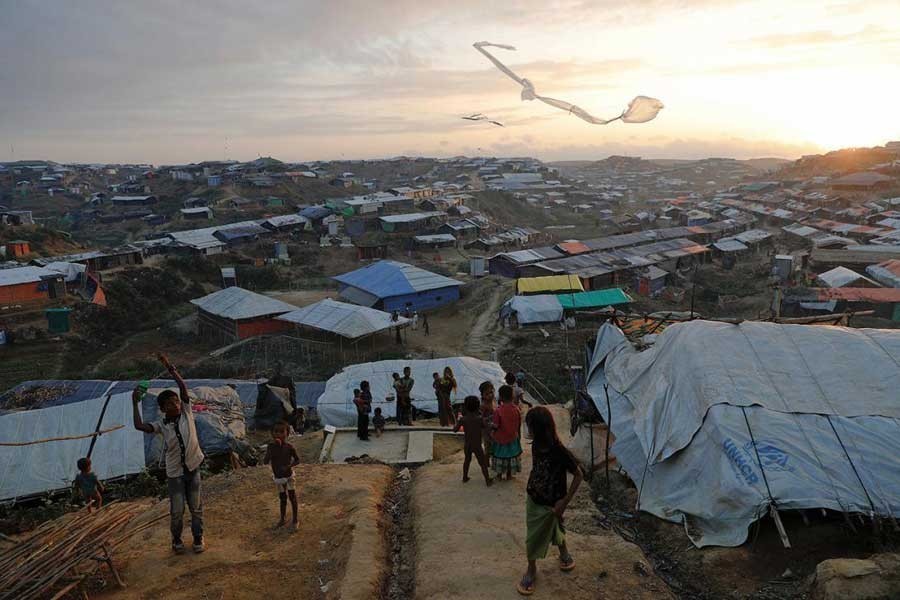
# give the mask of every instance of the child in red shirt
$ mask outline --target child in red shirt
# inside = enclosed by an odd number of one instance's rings
[[[504,472],[507,480],[511,479],[513,471],[517,473],[521,472],[521,466],[520,457],[522,453],[520,438],[521,414],[517,406],[513,405],[514,395],[512,387],[504,385],[499,388],[500,406],[495,410],[493,420],[492,469],[498,479],[502,480]]]

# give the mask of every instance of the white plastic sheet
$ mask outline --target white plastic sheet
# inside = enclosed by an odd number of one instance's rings
[[[91,443],[91,437],[74,440],[56,441],[19,447],[0,446],[0,501],[6,501],[69,488],[78,472],[76,463],[79,458],[86,456]],[[9,413],[0,417],[0,442],[25,442],[57,437],[85,435],[95,431],[106,397],[102,396],[91,400],[42,409]],[[144,434],[133,428],[131,393],[122,393],[111,396],[99,428],[106,429],[120,425],[125,427],[98,437],[92,455],[93,471],[103,480],[140,472],[145,467]]]
[[[514,46],[483,41],[472,44],[475,48],[493,63],[497,68],[522,86],[521,97],[522,101],[538,100],[547,104],[574,115],[591,124],[605,125],[617,120],[621,120],[627,123],[643,123],[654,119],[664,106],[660,100],[646,96],[636,96],[621,114],[611,119],[602,119],[592,115],[580,107],[565,101],[544,96],[538,94],[533,83],[529,80],[519,76],[484,48],[492,47],[515,51]]]
[[[317,410],[323,424],[335,426],[350,426],[356,423],[356,408],[353,402],[353,389],[358,388],[361,381],[365,380],[369,382],[373,399],[373,408],[380,407],[385,418],[396,417],[396,401],[386,402],[386,396],[394,394],[392,373],[402,374],[404,367],[410,366],[415,384],[411,394],[414,407],[437,414],[437,403],[432,385],[434,372],[442,374],[445,367],[450,366],[459,385],[452,398],[452,402],[461,402],[468,395],[479,396],[478,386],[484,381],[492,381],[497,388],[502,383],[505,373],[498,363],[465,357],[426,360],[390,360],[349,366],[328,380],[325,391],[319,399]]]

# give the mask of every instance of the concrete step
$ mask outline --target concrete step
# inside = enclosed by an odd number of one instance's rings
[[[409,431],[408,440],[406,462],[416,463],[425,462],[430,462],[433,458],[433,440],[434,432],[430,431]]]

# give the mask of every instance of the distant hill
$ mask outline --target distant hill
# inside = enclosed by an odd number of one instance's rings
[[[547,164],[551,166],[563,169],[582,169],[587,167],[615,171],[627,170],[632,172],[649,171],[655,171],[661,169],[672,169],[728,165],[748,167],[754,171],[767,172],[779,169],[793,162],[787,159],[771,157],[742,160],[727,158],[718,158],[714,157],[696,160],[690,159],[644,159],[640,157],[618,156],[613,155],[605,159],[594,161],[584,160],[558,161]]]
[[[855,148],[838,150],[822,155],[815,155],[805,156],[798,160],[784,166],[775,173],[780,178],[804,178],[818,176],[838,176],[858,171],[865,170],[900,159],[900,154],[895,150],[889,150],[883,147]]]

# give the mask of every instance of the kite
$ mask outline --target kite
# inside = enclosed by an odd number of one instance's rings
[[[574,115],[591,124],[605,125],[618,120],[628,123],[643,123],[654,119],[664,106],[660,100],[646,96],[636,96],[619,116],[609,119],[601,119],[596,117],[579,107],[565,101],[538,95],[532,82],[525,78],[520,77],[484,48],[491,47],[515,51],[515,47],[510,45],[498,44],[483,41],[473,44],[474,48],[491,61],[497,68],[522,86],[521,97],[523,101],[538,100]]]
[[[474,114],[460,117],[463,119],[473,121],[486,121],[497,126],[504,127],[504,125],[498,121],[489,119],[488,117],[480,113],[476,113]]]

